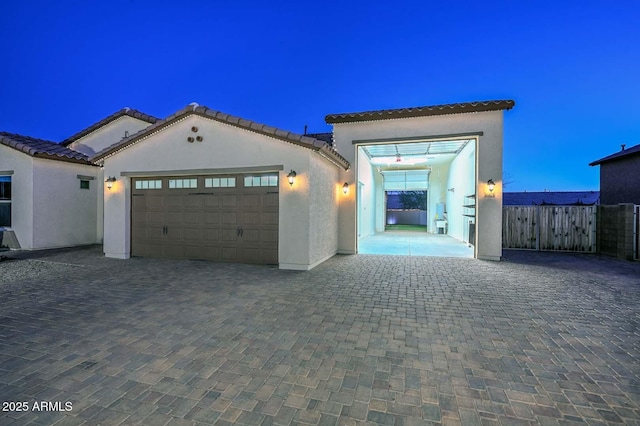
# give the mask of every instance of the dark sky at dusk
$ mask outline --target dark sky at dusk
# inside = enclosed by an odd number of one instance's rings
[[[262,2],[87,0],[49,1],[1,1],[0,50],[4,61],[0,70],[0,130],[59,141],[126,106],[163,118],[191,102],[299,133],[307,123],[310,132],[331,131],[324,119],[326,114],[494,99],[515,99],[517,107],[505,113],[504,168],[513,181],[505,190],[598,190],[598,170],[587,163],[618,151],[623,143],[629,146],[640,144],[640,1],[544,1],[540,2],[488,1],[360,1]]]

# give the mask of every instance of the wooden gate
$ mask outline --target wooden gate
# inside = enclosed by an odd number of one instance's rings
[[[596,252],[595,223],[596,206],[503,206],[503,248],[561,251]]]

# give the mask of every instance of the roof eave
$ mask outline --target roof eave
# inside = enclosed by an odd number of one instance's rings
[[[93,166],[97,166],[97,165],[88,160],[85,160],[71,157],[54,155],[41,152],[37,152],[29,155],[35,158],[40,158],[50,160],[60,161],[80,164]]]
[[[152,124],[153,124],[160,120],[156,117],[128,108],[124,108],[87,127],[59,143],[61,146],[67,146],[87,136],[105,126],[125,116],[127,116]]]
[[[326,124],[335,124],[385,120],[392,119],[421,117],[445,115],[481,112],[508,110],[512,109],[515,105],[514,100],[497,100],[493,101],[482,101],[462,103],[395,109],[334,114],[330,114],[325,117]]]
[[[101,161],[116,152],[125,149],[129,146],[191,115],[195,115],[266,136],[316,151],[322,150],[325,156],[330,157],[333,162],[346,170],[350,167],[349,162],[330,148],[326,142],[313,138],[250,121],[201,106],[190,105],[185,108],[137,133],[102,151],[89,159],[93,162]]]

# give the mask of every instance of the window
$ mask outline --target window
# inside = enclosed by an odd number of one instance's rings
[[[11,188],[11,176],[0,176],[0,226],[11,226],[11,201],[12,197]]]
[[[278,175],[265,175],[263,176],[244,176],[244,187],[266,187],[268,186],[273,187],[278,187]]]
[[[236,187],[236,177],[222,177],[220,178],[205,178],[205,188],[214,188],[223,187],[221,188],[230,187]]]
[[[90,189],[90,181],[88,180],[80,180],[80,188],[83,189]]]
[[[172,189],[193,188],[197,188],[197,179],[193,178],[185,179],[187,178],[183,179],[170,179],[169,182],[169,188]]]
[[[162,189],[162,180],[137,180],[135,183],[135,189]]]

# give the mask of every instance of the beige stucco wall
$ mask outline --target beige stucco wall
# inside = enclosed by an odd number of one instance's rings
[[[354,186],[359,188],[361,205],[356,217],[359,222],[359,228],[360,237],[365,237],[376,233],[376,195],[379,192],[376,187],[376,176],[377,172],[370,163],[365,153],[361,150],[357,150],[358,180],[359,184]]]
[[[501,239],[502,195],[501,195],[503,131],[503,111],[498,111],[409,118],[363,122],[334,124],[334,140],[338,151],[354,166],[357,148],[351,143],[355,140],[366,140],[391,138],[432,136],[479,132],[484,132],[479,138],[477,149],[477,177],[478,187],[476,191],[478,195],[477,236],[477,258],[499,260],[502,254]],[[339,251],[345,253],[356,253],[356,199],[355,194],[340,206]],[[345,181],[355,182],[357,174],[357,165],[350,170],[341,174]],[[493,179],[497,185],[493,197],[487,197],[486,184],[487,179]]]
[[[465,209],[462,205],[469,205],[475,203],[477,199],[465,197],[476,194],[475,144],[473,142],[467,144],[463,150],[456,156],[450,164],[447,183],[448,189],[453,189],[453,191],[448,191],[446,196],[448,225],[448,235],[465,242],[469,241],[469,232],[468,228],[470,219],[475,222],[475,218],[469,218],[462,215],[466,213],[472,214],[475,211],[469,208]]]
[[[442,202],[446,204],[447,202],[447,195],[448,189],[447,185],[449,173],[449,163],[444,164],[439,164],[432,166],[429,178],[429,186],[427,194],[428,205],[427,206],[427,220],[428,232],[437,234],[438,230],[435,223],[437,210],[437,204]]]
[[[68,147],[85,154],[91,156],[101,151],[105,148],[119,142],[125,135],[125,131],[130,136],[149,126],[151,123],[125,115],[115,120],[70,144]]]
[[[250,167],[281,166],[280,176],[279,233],[279,263],[281,268],[305,270],[337,248],[337,242],[331,242],[331,230],[309,231],[317,224],[336,220],[337,207],[311,211],[310,207],[329,200],[328,187],[333,191],[335,182],[325,182],[323,178],[338,174],[317,164],[317,160],[327,163],[330,168],[338,169],[311,150],[236,127],[198,116],[191,115],[104,160],[104,177],[114,176],[118,179],[111,190],[104,189],[104,252],[107,257],[126,258],[130,257],[130,219],[131,179],[120,174],[128,172],[144,173],[150,177],[158,172],[183,170],[185,175],[199,169],[226,169],[230,171]],[[187,137],[196,135],[190,130],[193,126],[198,127],[198,135],[204,137],[202,142],[187,143]],[[290,170],[296,170],[297,176],[294,186],[290,186],[286,177]]]
[[[33,201],[34,205],[33,226],[33,248],[54,248],[97,243],[97,196],[100,185],[97,181],[98,167],[59,161],[34,158],[33,163]],[[81,189],[78,175],[92,177],[88,189]]]
[[[313,267],[336,254],[338,246],[338,206],[344,195],[342,188],[343,182],[339,182],[339,169],[321,157],[310,152],[310,162],[309,175],[314,179],[309,189],[309,207],[310,217],[309,240],[309,255],[310,267]]]
[[[12,222],[12,226],[8,228],[14,232],[21,248],[26,249],[33,249],[33,158],[12,148],[0,145],[0,172],[8,172],[13,171],[12,177],[12,200],[11,204]]]
[[[8,147],[0,146],[0,171],[13,171],[12,180],[12,225],[9,229],[13,230],[21,248],[26,250],[54,248],[97,243],[96,225],[98,184],[96,179],[90,181],[90,190],[80,189],[80,182],[77,175],[96,177],[99,171],[97,167],[47,159],[35,158]]]

